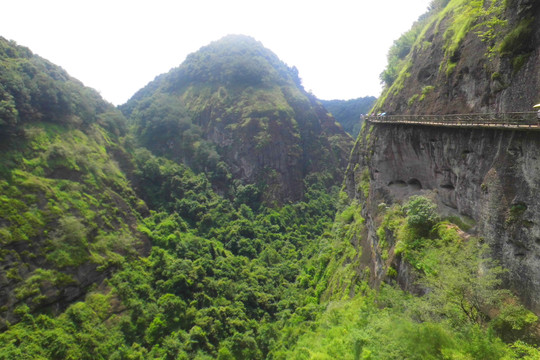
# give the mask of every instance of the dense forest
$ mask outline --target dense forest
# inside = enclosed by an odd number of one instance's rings
[[[203,136],[200,123],[179,104],[156,101],[143,108],[137,106],[130,119],[54,65],[11,42],[2,40],[2,65],[3,103],[13,116],[3,124],[1,257],[2,326],[0,358],[204,358],[265,358],[282,336],[280,332],[298,310],[298,319],[313,318],[318,307],[315,287],[308,291],[296,284],[309,260],[317,251],[317,239],[330,231],[336,207],[335,167],[316,163],[305,166],[310,171],[303,174],[301,200],[274,207],[261,194],[265,184],[244,182],[228,173],[228,164],[220,160],[224,150]],[[285,121],[303,122],[315,127],[293,137],[302,138],[325,126],[335,133],[336,138],[351,141],[335,124],[321,125],[307,97],[296,99],[308,114],[291,112]],[[163,130],[174,131],[186,140],[179,149],[183,156],[163,153],[148,140]],[[338,147],[329,156],[342,156]],[[298,97],[305,92],[297,87]]]
[[[246,36],[228,36],[191,54],[179,67],[157,77],[118,109],[55,65],[10,41],[0,40],[0,359],[517,359],[540,359],[538,320],[503,283],[505,271],[492,257],[486,240],[470,232],[474,224],[469,218],[445,214],[433,193],[425,192],[393,202],[382,202],[388,194],[375,194],[373,170],[360,165],[360,157],[370,159],[375,153],[373,125],[358,126],[357,112],[369,112],[375,98],[322,102],[304,90],[296,68],[288,66],[258,42]],[[381,76],[390,89],[401,82],[397,63],[406,58],[396,53],[407,34],[389,52],[398,57]],[[462,0],[436,1],[419,22],[435,17]],[[344,130],[359,134],[352,154],[353,140],[335,121],[342,121]],[[384,266],[373,266],[371,256]]]

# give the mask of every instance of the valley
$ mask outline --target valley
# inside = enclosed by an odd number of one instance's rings
[[[249,35],[229,35],[203,46],[170,71],[158,76],[117,108],[61,68],[11,40],[0,39],[0,359],[540,359],[540,237],[538,196],[540,183],[540,140],[532,105],[540,103],[540,5],[532,0],[434,0],[426,13],[389,49],[387,69],[380,75],[385,87],[380,97],[324,101],[304,89],[297,70]]]

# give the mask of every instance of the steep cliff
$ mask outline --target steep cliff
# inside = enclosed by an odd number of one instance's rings
[[[397,40],[389,53],[389,67],[380,75],[386,86],[376,105],[377,110],[398,114],[449,114],[456,113],[529,111],[540,99],[540,2],[533,0],[491,0],[479,1],[448,0],[433,2],[432,10],[419,19],[410,31]]]
[[[290,68],[254,39],[244,36],[228,36],[205,47],[190,55],[181,66],[157,78],[136,94],[121,108],[136,126],[139,141],[157,154],[188,164],[197,170],[208,174],[220,192],[229,192],[233,179],[242,184],[255,184],[261,191],[267,203],[280,203],[302,199],[306,176],[325,173],[327,186],[341,182],[342,176],[353,141],[317,100],[302,89],[296,68]]]
[[[350,197],[360,198],[366,202],[364,213],[369,231],[367,242],[376,250],[378,241],[376,232],[381,220],[377,215],[379,203],[390,204],[403,201],[411,195],[423,194],[436,199],[442,215],[460,217],[466,222],[469,217],[474,220],[474,226],[468,231],[485,239],[492,249],[493,257],[509,270],[505,277],[507,286],[520,295],[527,305],[540,312],[540,222],[540,210],[537,199],[540,188],[540,139],[537,132],[482,129],[473,130],[416,126],[376,124],[368,127],[354,148],[345,182]],[[378,274],[378,281],[385,274],[380,255],[374,252],[371,259]],[[369,193],[363,193],[361,184],[369,180]]]
[[[524,303],[536,312],[540,312],[540,233],[538,197],[540,182],[540,133],[533,130],[462,129],[398,124],[368,124],[364,128],[353,150],[345,181],[348,194],[363,204],[362,214],[366,219],[366,236],[360,244],[369,256],[363,262],[370,267],[371,282],[376,285],[386,279],[389,267],[397,269],[397,280],[404,288],[421,293],[425,290],[415,285],[416,271],[395,249],[396,239],[385,239],[386,244],[381,244],[381,226],[390,204],[404,203],[413,195],[423,195],[435,201],[441,215],[461,225],[464,238],[473,234],[489,244],[492,255],[508,271],[504,276],[506,287],[517,293]],[[432,114],[529,111],[540,99],[540,4],[536,1],[451,1],[433,1],[432,9],[417,22],[409,32],[396,41],[389,53],[389,66],[381,76],[387,86],[375,106],[376,111],[384,110],[391,114]],[[389,242],[391,246],[385,255],[382,250]]]

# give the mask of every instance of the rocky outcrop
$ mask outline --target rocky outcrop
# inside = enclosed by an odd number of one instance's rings
[[[540,189],[540,133],[535,131],[520,131],[485,129],[463,129],[408,125],[377,124],[366,128],[353,150],[345,181],[348,194],[365,202],[363,213],[368,231],[367,241],[376,244],[377,238],[375,232],[378,226],[377,207],[380,203],[390,204],[402,201],[411,195],[428,193],[436,199],[443,214],[471,217],[476,222],[471,233],[484,239],[491,247],[492,255],[508,271],[505,276],[506,286],[516,292],[528,307],[540,312],[540,205],[537,200]],[[378,280],[384,277],[383,264],[379,254],[373,252],[371,261],[373,269],[378,270]],[[369,170],[369,196],[365,197],[360,186],[363,168]],[[402,283],[411,282],[402,273]]]
[[[531,111],[533,105],[540,101],[540,21],[540,2],[532,0],[515,0],[492,2],[461,2],[453,0],[443,9],[429,13],[413,29],[409,35],[418,34],[410,52],[400,62],[400,74],[393,83],[389,83],[376,105],[378,111],[396,114],[450,114],[480,112],[512,112]]]
[[[377,252],[378,240],[375,232],[381,221],[377,216],[378,205],[405,201],[412,194],[425,194],[437,201],[442,215],[466,217],[474,220],[473,234],[482,238],[490,245],[493,255],[508,271],[505,276],[506,286],[515,291],[530,308],[540,313],[540,209],[537,198],[540,188],[540,133],[526,130],[464,129],[397,124],[372,124],[363,130],[353,152],[345,182],[348,194],[364,201],[363,214],[366,218],[367,240],[372,249],[371,264],[375,283],[385,278],[385,264]],[[389,53],[389,66],[381,76],[387,86],[373,109],[391,114],[439,114],[516,112],[533,111],[532,106],[540,101],[540,2],[531,0],[485,1],[476,2],[447,0],[432,2],[430,11],[419,19],[412,29],[395,42]],[[403,287],[414,291],[411,271],[404,262],[397,259],[393,265],[398,271],[397,279]]]

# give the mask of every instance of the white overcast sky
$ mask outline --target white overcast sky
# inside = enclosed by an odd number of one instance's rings
[[[0,0],[2,19],[0,23],[0,35],[29,48],[35,53],[62,67],[86,85],[98,90],[105,99],[117,105],[124,103],[139,89],[157,76],[181,64],[188,54],[228,34],[244,34],[254,37],[289,65],[297,67],[305,87],[321,99],[349,99],[371,95],[378,96],[381,90],[379,76],[386,64],[386,55],[394,40],[410,28],[413,22],[425,12],[431,0],[271,0],[156,0],[148,1],[130,0]]]

